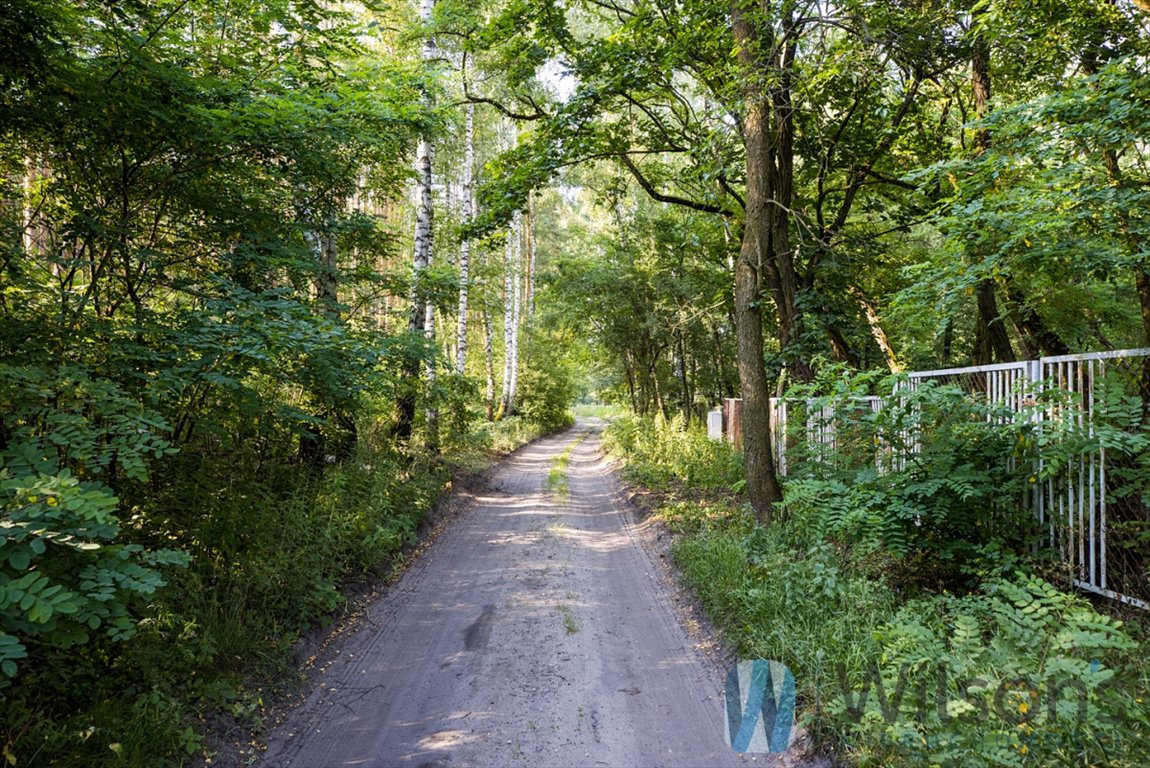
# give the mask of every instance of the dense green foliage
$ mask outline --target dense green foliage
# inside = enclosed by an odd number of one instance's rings
[[[991,559],[997,567],[980,575],[974,590],[962,595],[925,592],[906,579],[897,561],[914,560],[939,546],[928,530],[891,547],[849,534],[817,519],[820,512],[833,520],[840,505],[803,495],[792,514],[766,528],[758,524],[746,504],[681,484],[669,495],[661,477],[707,476],[724,471],[712,456],[696,454],[693,468],[685,470],[668,446],[683,440],[682,434],[648,424],[643,430],[647,446],[635,439],[636,424],[624,421],[611,426],[612,443],[637,483],[652,478],[664,494],[656,514],[675,536],[672,552],[686,579],[739,658],[771,658],[787,664],[795,674],[800,700],[799,721],[825,749],[858,765],[890,766],[1139,765],[1150,742],[1150,724],[1143,701],[1148,680],[1143,658],[1149,640],[1145,623],[1127,626],[1036,576],[1007,568],[998,550]],[[951,547],[973,546],[983,535],[975,526],[955,532]],[[857,445],[825,457],[849,464]],[[926,463],[952,457],[954,447],[922,459]],[[945,393],[931,393],[927,399],[946,399]]]
[[[729,444],[708,439],[701,428],[685,429],[680,416],[667,420],[658,415],[652,419],[630,416],[614,420],[606,437],[607,448],[634,459],[628,469],[635,480],[648,487],[665,488],[678,484],[707,489],[739,491],[743,485],[741,457]]]
[[[523,357],[522,414],[488,425],[475,378],[447,373],[450,349],[407,329],[407,299],[412,282],[404,196],[416,138],[441,133],[455,116],[432,108],[422,94],[450,87],[442,72],[420,63],[408,7],[317,3],[30,3],[5,4],[0,21],[0,526],[0,762],[28,765],[179,765],[212,748],[208,724],[256,725],[268,694],[285,680],[294,639],[344,605],[349,583],[383,576],[417,538],[422,520],[447,482],[453,464],[478,469],[484,457],[566,424],[574,377],[562,347],[540,327]],[[419,276],[419,290],[447,318],[459,292],[458,271],[446,258]],[[448,416],[440,429],[397,439],[393,403],[412,391],[421,401],[420,421],[437,410]],[[485,314],[502,276],[486,262],[472,279]],[[459,240],[448,215],[441,240],[445,251]],[[483,345],[474,343],[472,369],[483,370]],[[441,371],[435,379],[410,377],[411,369]]]
[[[786,486],[785,507],[801,526],[855,551],[859,557],[890,561],[903,578],[952,588],[1012,567],[1038,534],[1033,513],[1026,505],[1028,487],[1036,480],[1025,470],[1035,458],[1036,431],[1030,413],[982,403],[957,386],[937,386],[931,381],[911,390],[903,377],[828,373],[823,380],[792,391],[795,415],[810,412],[811,419],[796,418],[789,438],[796,448],[787,455],[794,465]],[[833,431],[833,442],[807,440],[808,429]],[[888,395],[877,410],[865,398],[872,389]]]
[[[1021,3],[1004,0],[714,2],[710,0],[443,0],[420,22],[412,3],[14,0],[0,9],[0,749],[21,764],[178,764],[203,751],[204,717],[257,723],[264,681],[283,671],[294,637],[341,606],[347,581],[384,573],[412,541],[455,461],[476,469],[483,455],[569,424],[573,399],[629,406],[610,437],[637,483],[692,497],[664,509],[686,574],[742,653],[784,654],[805,681],[813,728],[873,764],[1035,763],[1018,734],[993,756],[958,721],[924,720],[918,746],[880,714],[852,724],[828,708],[837,660],[858,683],[867,659],[909,663],[918,676],[936,660],[977,675],[1018,668],[1047,686],[1052,674],[1068,675],[1135,739],[1125,743],[1100,719],[1081,732],[1060,731],[1043,747],[1052,760],[1127,760],[1146,727],[1103,683],[1135,654],[1121,629],[1029,574],[1064,577],[1052,562],[1032,559],[1028,489],[1071,470],[1082,451],[1106,451],[1111,489],[1108,530],[1123,534],[1122,585],[1150,584],[1150,358],[1097,382],[1094,420],[1042,429],[945,386],[912,388],[868,371],[998,362],[1082,350],[1150,346],[1148,5],[1140,0]],[[742,395],[748,405],[745,455],[703,437],[700,420],[722,398]],[[792,435],[771,435],[765,417],[769,395],[790,397]],[[434,168],[417,180],[435,214],[408,200],[417,145]],[[777,484],[768,449],[787,442],[789,481]],[[1053,650],[1038,667],[1022,660],[1024,633]],[[1070,409],[1065,393],[1036,391],[1028,408]],[[1143,672],[1122,677],[1123,692],[1145,691]],[[821,445],[801,433],[834,427],[835,441]],[[961,627],[962,650],[942,642]],[[859,396],[887,396],[874,411]]]
[[[906,366],[922,369],[1092,349],[1115,349],[1150,345],[1150,282],[1146,271],[1144,115],[1148,16],[1136,3],[933,2],[924,4],[850,2],[827,6],[803,0],[761,4],[666,0],[604,4],[574,0],[541,4],[495,3],[443,23],[466,38],[477,57],[517,61],[516,75],[483,93],[532,128],[511,162],[493,166],[499,195],[541,184],[555,173],[594,192],[596,222],[564,256],[562,293],[602,355],[606,392],[640,412],[683,410],[687,419],[697,401],[737,395],[732,274],[747,221],[744,116],[748,83],[778,86],[777,104],[795,105],[771,114],[773,160],[792,197],[768,202],[784,214],[773,240],[785,233],[789,252],[769,257],[758,272],[768,374],[806,380],[821,357],[864,369]],[[733,52],[731,8],[744,6],[751,23],[760,26],[763,51],[755,72],[743,72]],[[539,83],[520,70],[538,71],[552,60],[569,73],[567,96],[556,103],[539,98]],[[975,95],[971,71],[978,60],[989,96]],[[793,282],[793,309],[780,304],[788,271]],[[779,36],[795,43],[786,64],[777,57]]]

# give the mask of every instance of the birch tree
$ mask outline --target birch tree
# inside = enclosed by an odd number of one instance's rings
[[[417,145],[415,162],[416,184],[414,195],[415,213],[411,299],[408,326],[412,335],[434,333],[433,310],[420,283],[424,273],[431,262],[433,247],[433,215],[432,140],[426,131],[421,134]],[[419,360],[413,355],[408,362],[405,372],[407,385],[397,398],[397,414],[395,432],[398,437],[405,440],[411,436],[416,404],[415,381],[419,375]],[[429,66],[436,56],[436,42],[428,29],[423,40],[422,57],[425,66]],[[434,0],[419,0],[419,18],[425,29],[430,25],[434,8]],[[424,90],[422,98],[426,107],[431,108],[432,100],[430,92]],[[424,371],[429,378],[435,376],[430,364]]]
[[[504,249],[503,290],[504,346],[504,358],[503,379],[500,412],[502,417],[513,416],[516,378],[516,363],[518,300],[518,282],[516,265],[520,222],[520,214],[516,212],[509,227]]]
[[[535,222],[535,212],[534,199],[530,197],[528,201],[527,229],[528,267],[526,289],[526,305],[525,309],[528,325],[533,320],[535,308],[537,241]]]
[[[493,331],[490,306],[484,298],[482,310],[482,315],[484,342],[485,400],[487,421],[493,421],[495,414],[495,373],[494,352]]]
[[[470,275],[470,240],[466,233],[460,243],[459,258],[459,291],[456,345],[456,372],[462,375],[465,371],[467,348],[469,285]],[[463,225],[470,224],[474,216],[473,169],[475,160],[474,141],[474,103],[467,103],[465,116],[464,159],[461,197]],[[464,75],[466,79],[466,63]]]
[[[510,356],[511,360],[510,375],[510,394],[508,412],[514,413],[518,387],[520,362],[519,358],[520,346],[520,331],[522,311],[522,260],[523,216],[518,211],[513,218],[511,279],[513,285],[512,300],[512,328]]]

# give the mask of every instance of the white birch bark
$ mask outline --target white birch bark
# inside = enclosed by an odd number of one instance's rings
[[[534,318],[535,302],[535,286],[537,243],[534,206],[529,198],[527,224],[528,264],[526,310],[527,322],[529,326]]]
[[[514,240],[516,236],[516,230],[513,222],[508,232],[504,250],[503,291],[504,347],[504,361],[500,412],[502,417],[511,416],[512,398],[513,345],[515,309],[514,299],[515,291],[512,262],[514,258]]]
[[[317,302],[324,313],[334,317],[339,317],[337,250],[336,240],[330,233],[309,231],[304,235],[310,246],[317,265],[317,271],[315,279],[315,291]]]
[[[421,136],[417,148],[415,166],[417,176],[416,199],[416,213],[414,237],[412,305],[409,324],[412,331],[426,331],[429,326],[429,307],[419,283],[423,272],[431,262],[433,246],[432,191],[432,144],[428,137]],[[419,9],[420,20],[425,24],[430,23],[435,0],[420,0]],[[436,43],[429,33],[424,40],[422,55],[425,62],[433,60],[436,54]],[[424,94],[425,103],[430,107],[430,94]]]
[[[430,337],[434,337],[434,308],[425,295],[421,284],[424,272],[430,264],[433,256],[433,147],[429,136],[422,135],[417,145],[415,167],[417,179],[415,193],[415,222],[413,242],[413,279],[409,320],[409,330],[414,333],[422,332]],[[409,437],[417,403],[413,392],[402,396],[398,404],[399,416],[396,427],[397,434],[405,440]],[[438,418],[434,409],[428,409],[426,428],[427,444],[433,451],[438,448]],[[423,41],[422,57],[426,67],[437,57],[435,39],[428,32]],[[419,0],[419,18],[424,25],[430,25],[435,0]],[[429,385],[435,380],[434,358],[425,361],[424,375]],[[431,93],[423,92],[423,105],[430,109],[432,105]],[[406,373],[412,380],[419,375],[418,366],[414,364]]]
[[[483,319],[485,367],[486,377],[485,399],[487,420],[491,421],[494,417],[495,377],[493,338],[493,332],[490,309],[486,300],[483,301]]]
[[[511,267],[513,288],[512,303],[510,389],[508,413],[514,413],[517,394],[517,389],[519,365],[519,331],[521,323],[522,314],[522,215],[518,211],[513,215],[512,238],[512,263]]]
[[[455,365],[457,373],[464,374],[466,364],[468,316],[470,241],[465,237],[460,244],[459,263],[460,288],[459,294]],[[465,153],[461,194],[463,221],[465,225],[470,224],[474,215],[473,180],[473,168],[475,159],[474,144],[474,104],[469,103],[466,108],[465,133]]]

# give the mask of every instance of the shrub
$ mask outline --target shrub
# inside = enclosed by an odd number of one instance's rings
[[[161,418],[129,397],[114,383],[90,377],[88,370],[74,365],[47,370],[0,365],[0,399],[6,406],[0,429],[0,581],[0,688],[7,686],[31,651],[47,648],[67,648],[88,643],[97,633],[118,642],[133,636],[140,603],[165,583],[157,566],[185,564],[185,554],[171,550],[149,551],[139,544],[115,542],[120,533],[119,499],[100,478],[122,482],[147,480],[148,461],[173,452],[160,434],[166,427]]]
[[[1135,661],[1128,654],[1136,647],[1117,621],[1094,611],[1084,599],[1066,593],[1033,576],[1018,574],[1013,578],[988,581],[981,593],[959,597],[941,596],[910,602],[876,634],[879,646],[874,665],[866,672],[842,671],[843,698],[833,700],[827,712],[841,727],[853,757],[863,766],[908,766],[1141,765],[1150,743],[1150,715],[1116,679],[1120,661]]]
[[[876,567],[894,563],[901,579],[935,587],[971,586],[987,575],[1008,572],[1015,567],[1038,531],[1025,499],[1035,440],[1029,413],[1014,414],[1006,409],[974,399],[960,388],[925,382],[910,391],[900,379],[863,375],[837,377],[815,386],[826,393],[802,400],[808,419],[792,419],[802,432],[791,437],[796,446],[785,491],[784,507],[818,535],[853,549],[859,558],[876,558]],[[877,410],[859,398],[872,384],[880,392],[897,392]],[[821,441],[807,440],[811,430],[834,435]],[[800,397],[813,391],[799,389]]]
[[[605,446],[612,452],[627,457],[627,473],[636,481],[647,486],[665,488],[672,480],[700,489],[741,491],[745,484],[741,455],[725,442],[709,439],[701,427],[685,428],[681,416],[677,415],[668,421],[660,416],[652,419],[630,416],[617,419],[606,430]]]
[[[524,364],[519,376],[519,393],[515,411],[526,420],[538,424],[547,432],[569,427],[574,421],[569,409],[575,398],[574,370],[567,349],[574,341],[559,333],[533,329],[526,336],[522,353]]]

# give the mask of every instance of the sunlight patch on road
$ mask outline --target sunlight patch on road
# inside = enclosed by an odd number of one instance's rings
[[[418,744],[420,748],[430,750],[437,750],[450,749],[458,746],[476,741],[478,737],[475,733],[458,729],[440,731],[424,738]]]
[[[620,550],[630,545],[630,537],[623,533],[610,533],[578,530],[567,528],[565,537],[582,547],[596,552],[605,553]]]

